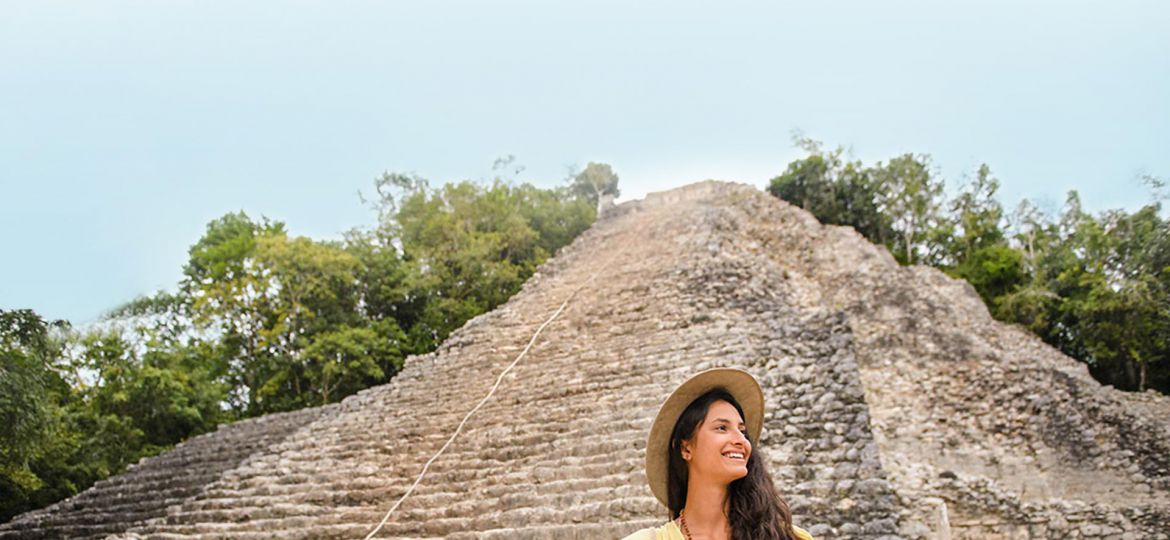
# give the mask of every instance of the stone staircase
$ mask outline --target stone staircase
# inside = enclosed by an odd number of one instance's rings
[[[996,510],[1013,496],[973,468],[938,477],[944,464],[935,453],[910,454],[915,441],[935,449],[940,418],[929,417],[924,430],[900,430],[896,413],[916,421],[934,406],[922,396],[965,411],[987,406],[964,391],[956,399],[942,395],[943,382],[926,394],[914,394],[915,367],[904,379],[887,361],[906,366],[945,361],[935,349],[901,344],[900,334],[866,312],[885,313],[869,299],[885,290],[879,269],[913,305],[919,288],[935,294],[916,270],[888,269],[872,249],[844,262],[831,260],[831,249],[864,249],[841,241],[838,229],[823,227],[807,214],[748,186],[707,181],[620,205],[542,267],[508,303],[467,323],[432,354],[411,358],[391,383],[361,392],[336,405],[242,422],[196,439],[53,507],[25,514],[0,527],[0,538],[364,538],[377,524],[547,319],[569,298],[564,311],[544,329],[531,348],[378,533],[377,538],[497,538],[520,539],[618,538],[668,518],[644,483],[644,441],[658,406],[674,387],[696,371],[715,366],[737,366],[755,374],[764,388],[768,412],[758,449],[793,510],[795,522],[821,538],[885,539],[938,537],[949,524],[931,517],[950,503],[962,518],[1020,524],[1035,537],[1057,537],[1027,526],[1056,502],[1034,512],[1026,500],[1007,511]],[[1164,524],[1156,462],[1149,471],[1148,525],[1134,517],[1127,532],[1140,535]],[[1138,455],[1150,454],[1170,439],[1155,429]],[[1011,537],[1018,530],[976,526],[957,530]],[[1088,512],[1082,523],[1093,525],[1110,518]],[[970,339],[998,343],[992,330]],[[1046,409],[1037,408],[1032,416],[1048,422]],[[1156,401],[1142,410],[1161,411],[1164,404]],[[841,284],[858,271],[859,284]],[[997,447],[994,438],[977,447]]]
[[[124,531],[130,526],[165,515],[166,507],[182,502],[216,479],[224,472],[237,466],[253,453],[264,451],[293,431],[328,413],[333,407],[320,407],[287,413],[274,414],[221,427],[218,431],[191,438],[163,455],[144,459],[124,473],[101,481],[79,495],[48,507],[20,515],[10,522],[0,526],[0,538],[97,538]]]

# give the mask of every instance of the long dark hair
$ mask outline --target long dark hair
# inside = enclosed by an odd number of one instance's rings
[[[752,448],[747,465],[747,475],[730,483],[728,488],[730,501],[728,517],[732,531],[732,538],[738,540],[797,540],[792,525],[791,511],[786,501],[775,488],[764,461],[750,436]],[[699,426],[706,417],[710,404],[718,400],[726,401],[735,407],[744,419],[742,407],[727,391],[717,388],[698,397],[682,412],[674,427],[670,442],[667,482],[668,507],[671,519],[677,519],[686,501],[688,486],[688,474],[687,463],[681,456],[682,441],[691,439]]]

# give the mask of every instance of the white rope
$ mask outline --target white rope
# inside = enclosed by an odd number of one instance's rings
[[[587,285],[592,282],[597,275],[602,274],[614,259],[610,259],[602,269],[590,276],[590,278],[575,289],[571,293],[554,313],[542,324],[538,328],[522,351],[517,356],[500,374],[487,394],[480,400],[478,404],[467,413],[457,427],[455,431],[434,456],[427,461],[419,475],[408,489],[388,511],[377,526],[364,539],[369,540],[387,523],[390,516],[413,491],[427,472],[432,462],[442,454],[461,431],[469,418],[492,396],[507,374],[529,351],[544,328],[557,318],[577,293]]]

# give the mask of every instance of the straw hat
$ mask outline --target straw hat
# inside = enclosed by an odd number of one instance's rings
[[[732,368],[714,368],[696,374],[680,385],[666,400],[661,407],[651,428],[646,447],[646,477],[653,493],[664,506],[668,506],[667,485],[670,438],[680,414],[698,397],[712,389],[721,388],[731,394],[743,409],[744,419],[751,441],[758,443],[763,421],[764,398],[760,386],[754,377],[746,371]]]

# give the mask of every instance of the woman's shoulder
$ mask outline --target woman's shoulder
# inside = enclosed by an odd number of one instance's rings
[[[646,528],[635,532],[623,538],[622,540],[656,540],[656,528]]]

